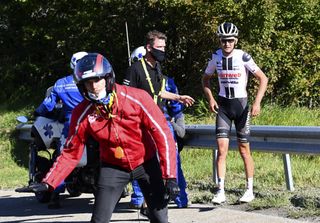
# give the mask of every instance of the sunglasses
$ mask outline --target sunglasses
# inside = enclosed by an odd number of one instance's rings
[[[233,43],[236,41],[233,39],[222,39],[221,42],[223,44],[229,43]]]

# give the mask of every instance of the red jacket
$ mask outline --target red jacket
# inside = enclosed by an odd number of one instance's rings
[[[43,181],[55,188],[66,178],[75,167],[81,158],[85,142],[89,135],[99,142],[100,150],[100,159],[102,162],[118,166],[128,171],[131,171],[156,155],[157,149],[162,173],[164,179],[172,178],[176,178],[176,151],[174,139],[163,114],[148,93],[143,90],[126,86],[116,85],[116,90],[117,96],[114,101],[112,110],[113,118],[108,118],[105,110],[100,107],[97,109],[95,104],[87,100],[83,101],[73,110],[68,138],[61,154],[48,173]],[[115,149],[119,146],[123,149],[124,155],[122,158],[115,158]]]

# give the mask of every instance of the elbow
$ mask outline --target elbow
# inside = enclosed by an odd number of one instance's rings
[[[265,77],[263,81],[265,87],[266,89],[269,81],[267,77]]]
[[[205,89],[210,89],[210,79],[211,77],[207,75],[203,75],[202,80],[202,87],[205,91]]]

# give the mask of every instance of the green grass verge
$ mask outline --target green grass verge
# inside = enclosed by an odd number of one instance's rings
[[[256,199],[247,206],[247,210],[257,210],[271,208],[279,208],[284,209],[289,217],[296,218],[308,216],[320,216],[320,173],[319,169],[320,165],[320,156],[291,155],[291,161],[295,192],[286,191],[282,158],[281,154],[254,152],[253,155],[255,163],[255,173],[254,188],[256,195]],[[28,180],[28,143],[17,140],[17,133],[14,128],[18,124],[15,120],[18,115],[27,115],[31,113],[34,108],[28,107],[13,111],[4,106],[0,106],[0,189],[5,189],[18,187],[26,184]],[[215,189],[215,185],[212,180],[212,150],[206,149],[197,149],[185,148],[181,153],[183,170],[187,180],[190,200],[193,202],[207,203],[211,201]],[[252,120],[253,124],[258,125],[290,125],[313,126],[320,126],[320,109],[295,108],[291,107],[286,108],[268,105],[263,108],[261,116]],[[245,184],[245,178],[242,159],[237,151],[230,151],[228,155],[227,162],[226,189],[228,197],[228,201],[231,203],[235,202],[243,192]],[[214,116],[207,113],[199,114],[198,112],[197,116],[186,115],[188,124],[214,124]]]
[[[0,189],[14,188],[15,187],[25,185],[28,181],[28,172],[27,168],[28,164],[28,143],[23,141],[17,140],[17,132],[15,128],[18,123],[15,118],[20,115],[26,115],[30,114],[31,108],[25,108],[17,111],[13,111],[4,106],[0,106]]]

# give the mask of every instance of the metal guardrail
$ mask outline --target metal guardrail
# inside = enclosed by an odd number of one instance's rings
[[[252,151],[257,151],[277,153],[283,154],[284,167],[287,189],[293,191],[294,189],[291,168],[290,154],[320,154],[320,127],[309,126],[251,126],[250,146]],[[201,148],[213,148],[213,180],[217,183],[216,163],[217,151],[215,133],[215,126],[211,125],[187,125],[186,127],[185,146]],[[233,128],[231,132],[230,141],[230,149],[237,149],[237,142],[235,129]]]
[[[309,126],[251,126],[250,146],[252,151],[258,151],[275,153],[279,153],[283,154],[284,167],[287,189],[293,191],[294,189],[291,168],[290,154],[313,154],[320,155],[320,127]],[[186,146],[198,148],[209,148],[213,149],[213,180],[217,182],[216,168],[215,163],[216,163],[217,151],[215,133],[215,126],[211,125],[186,125],[186,135],[184,141]],[[19,124],[16,128],[19,132],[19,139],[30,141],[32,140],[31,135],[31,124]],[[230,141],[230,149],[237,149],[236,133],[234,127],[231,132]]]

